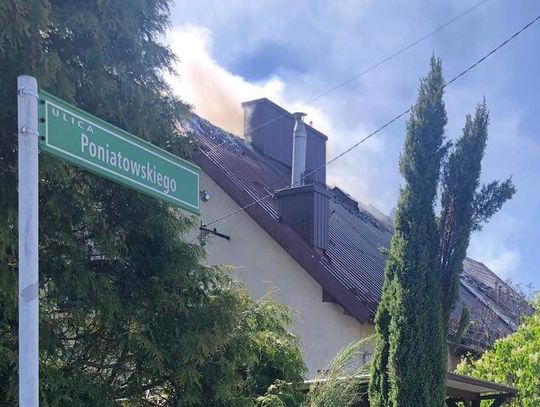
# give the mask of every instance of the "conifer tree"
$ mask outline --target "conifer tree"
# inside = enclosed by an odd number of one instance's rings
[[[129,405],[233,405],[238,399],[251,406],[277,379],[298,385],[302,377],[303,367],[297,338],[288,334],[288,312],[270,301],[257,306],[223,269],[201,266],[203,251],[182,238],[194,221],[165,204],[42,154],[40,160],[40,369],[42,405],[54,406],[109,406],[121,401]],[[178,120],[190,113],[186,105],[173,96],[161,73],[173,70],[174,55],[158,42],[168,24],[168,0],[103,1],[40,0],[9,0],[0,2],[0,234],[0,405],[17,405],[17,178],[16,79],[19,74],[35,75],[41,88],[173,153],[187,157],[189,143],[179,131]]]
[[[441,278],[443,314],[443,322],[447,331],[451,311],[456,301],[460,276],[472,232],[481,229],[483,223],[487,222],[515,192],[515,188],[510,178],[502,182],[494,181],[487,185],[480,187],[481,163],[485,151],[488,134],[489,114],[485,100],[477,106],[474,117],[467,115],[462,135],[456,142],[445,163],[442,178],[441,214],[439,223],[440,241],[438,256]]]
[[[421,82],[417,101],[408,120],[404,151],[400,159],[400,170],[406,182],[401,192],[394,222],[394,233],[386,265],[384,287],[376,318],[376,345],[369,388],[370,403],[373,407],[443,406],[445,398],[445,376],[447,368],[447,338],[450,314],[457,298],[459,280],[472,230],[477,230],[513,196],[515,189],[510,178],[503,182],[495,181],[480,188],[481,162],[486,146],[489,117],[485,101],[478,106],[474,118],[467,117],[463,133],[454,146],[444,141],[446,118],[443,96],[444,82],[440,60],[432,58],[430,72]],[[434,208],[439,181],[442,189],[440,218],[436,218]]]
[[[377,340],[369,391],[371,403],[373,407],[400,406],[413,406],[436,407],[444,405],[444,369],[441,365],[440,356],[444,342],[441,332],[441,306],[437,295],[439,282],[436,265],[438,236],[433,206],[436,195],[441,163],[447,148],[443,144],[444,130],[447,120],[443,99],[443,80],[441,62],[432,57],[430,71],[426,78],[421,80],[418,97],[408,122],[404,151],[400,159],[400,171],[406,182],[401,191],[394,222],[394,231],[386,266],[382,299],[376,317]]]

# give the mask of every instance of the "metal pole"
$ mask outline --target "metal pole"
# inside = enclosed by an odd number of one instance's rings
[[[19,407],[37,407],[39,403],[39,286],[38,275],[38,91],[37,82],[34,77],[24,75],[18,77],[17,84],[18,106],[18,170],[19,178],[18,182],[19,244],[19,395]]]

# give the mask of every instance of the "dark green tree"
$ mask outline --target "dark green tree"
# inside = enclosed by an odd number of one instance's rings
[[[47,156],[40,156],[40,359],[42,404],[53,406],[110,406],[116,400],[128,405],[236,405],[234,399],[253,404],[277,380],[300,383],[303,369],[296,339],[287,334],[288,313],[269,301],[256,306],[223,269],[202,266],[203,250],[182,239],[195,220],[160,202]],[[16,405],[17,389],[17,195],[16,76],[23,73],[36,76],[40,87],[118,126],[176,154],[187,157],[190,144],[177,126],[178,120],[190,113],[186,105],[173,96],[162,74],[173,69],[174,55],[158,41],[168,25],[168,0],[100,1],[52,0],[9,0],[0,2],[0,230],[0,405]],[[286,397],[294,399],[293,388]]]
[[[510,178],[502,182],[496,181],[480,187],[481,163],[485,151],[488,135],[489,113],[485,101],[477,106],[475,117],[467,116],[462,136],[456,142],[444,166],[442,178],[441,212],[439,226],[440,233],[439,260],[441,275],[443,314],[443,322],[447,332],[450,314],[457,298],[459,280],[470,239],[471,232],[481,229],[483,223],[501,208],[504,202],[512,197],[515,192],[515,188]]]
[[[462,270],[471,232],[480,228],[516,191],[510,179],[503,182],[496,181],[480,188],[481,163],[487,140],[488,113],[485,102],[479,105],[474,118],[467,117],[463,133],[454,146],[444,141],[444,129],[447,120],[443,99],[444,82],[440,60],[432,57],[430,73],[421,82],[417,101],[408,120],[404,151],[400,159],[400,170],[406,183],[401,191],[394,223],[394,233],[386,265],[384,287],[376,318],[376,345],[369,388],[370,404],[375,407],[443,406],[445,397],[445,375],[447,367],[447,338],[450,314],[456,300],[460,274]],[[434,209],[439,183],[442,190],[440,218],[436,218]]]
[[[435,407],[444,405],[444,367],[441,361],[444,342],[441,332],[441,306],[436,295],[439,279],[436,271],[438,236],[433,206],[436,196],[441,164],[447,148],[443,144],[444,130],[447,120],[443,99],[443,80],[441,62],[433,58],[431,62],[431,70],[425,79],[421,80],[417,102],[413,108],[408,122],[404,151],[400,159],[400,171],[406,182],[401,191],[394,222],[394,232],[386,265],[384,289],[376,318],[377,340],[369,389],[371,403],[373,407],[392,406],[424,406]]]

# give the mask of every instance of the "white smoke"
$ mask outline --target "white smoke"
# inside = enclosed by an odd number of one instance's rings
[[[210,31],[206,28],[188,24],[173,31],[167,38],[173,52],[179,57],[179,62],[176,66],[177,75],[168,78],[175,92],[184,100],[192,105],[196,113],[218,126],[238,135],[242,135],[243,127],[243,114],[240,102],[263,97],[275,98],[279,100],[284,86],[283,82],[278,78],[272,78],[260,84],[252,84],[222,68],[211,56],[211,40]]]
[[[185,101],[192,105],[196,113],[216,125],[228,131],[241,136],[243,132],[243,112],[241,102],[265,97],[291,111],[302,108],[308,115],[307,122],[314,121],[314,126],[319,130],[329,134],[331,127],[328,119],[319,109],[301,106],[301,102],[287,99],[285,83],[281,78],[275,76],[261,82],[253,83],[224,69],[212,56],[212,50],[211,31],[204,27],[187,24],[176,28],[167,36],[167,42],[179,59],[176,69],[177,75],[168,75],[167,79],[175,92]]]

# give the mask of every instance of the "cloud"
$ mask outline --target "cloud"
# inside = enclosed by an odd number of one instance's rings
[[[243,113],[241,102],[264,97],[268,98],[291,111],[302,110],[308,114],[307,121],[313,121],[316,128],[325,133],[332,133],[332,127],[331,122],[321,109],[303,105],[302,101],[286,95],[286,84],[281,78],[274,76],[259,82],[250,82],[238,75],[232,73],[220,65],[212,56],[212,33],[208,28],[190,24],[186,24],[173,30],[167,37],[167,42],[173,51],[179,58],[179,62],[175,67],[177,75],[167,75],[167,79],[177,95],[192,105],[196,113],[218,126],[237,135],[242,136],[243,132]]]
[[[427,70],[427,63],[433,52],[443,58],[446,76],[450,77],[461,71],[523,23],[538,5],[536,0],[523,0],[523,7],[509,7],[503,2],[490,2],[391,61],[311,104],[309,110],[301,104],[359,72],[433,29],[465,8],[462,2],[447,2],[426,7],[425,2],[415,1],[397,4],[389,9],[385,2],[364,1],[351,3],[270,1],[255,2],[202,0],[175,6],[172,11],[175,30],[166,38],[181,60],[177,68],[179,76],[170,79],[180,97],[194,104],[195,111],[215,124],[242,135],[241,101],[266,96],[289,110],[305,110],[317,128],[328,135],[327,155],[330,159],[409,106],[415,99],[418,80]],[[445,96],[449,117],[448,138],[455,138],[461,134],[465,114],[473,112],[476,104],[485,94],[491,113],[490,139],[484,163],[485,182],[513,174],[519,193],[482,232],[474,235],[469,254],[492,267],[497,272],[540,284],[540,278],[531,271],[536,269],[535,244],[538,240],[540,194],[536,188],[540,159],[535,93],[539,81],[534,69],[535,56],[525,51],[534,45],[534,33],[529,31],[450,87]],[[405,132],[404,120],[394,124],[328,167],[328,183],[341,185],[349,194],[388,212],[396,204],[401,178],[398,172],[398,160]],[[516,225],[499,225],[502,218],[513,215]],[[266,61],[270,61],[258,75],[249,74]]]
[[[499,242],[489,241],[492,236],[487,236],[480,242],[473,242],[469,250],[471,253],[471,257],[484,262],[490,269],[495,271],[502,279],[512,277],[520,265],[521,259],[521,253],[519,249],[515,248],[509,248],[504,244]]]
[[[172,31],[167,40],[175,54],[179,56],[180,62],[176,67],[177,75],[167,77],[175,92],[194,107],[196,113],[223,128],[238,135],[242,134],[243,121],[241,103],[246,100],[258,98],[265,96],[276,99],[280,99],[284,84],[279,78],[271,78],[263,82],[256,84],[249,83],[242,78],[229,72],[220,66],[211,56],[211,32],[206,28],[188,24]]]
[[[468,252],[469,256],[485,263],[490,269],[495,271],[502,278],[516,278],[515,274],[521,265],[522,255],[521,251],[514,243],[518,225],[516,221],[510,216],[503,217],[495,214],[495,218],[480,232],[473,235],[471,241]]]
[[[369,133],[372,129],[360,121],[343,120],[343,116],[348,114],[343,110],[341,116],[336,109],[328,109],[326,103],[320,106],[306,105],[304,101],[313,98],[312,88],[299,89],[295,86],[289,86],[284,79],[274,76],[259,82],[251,82],[240,76],[232,73],[219,64],[212,55],[212,31],[205,27],[189,24],[185,24],[174,29],[167,37],[167,42],[173,51],[180,59],[175,68],[178,75],[169,75],[167,78],[173,89],[181,98],[192,105],[196,113],[220,127],[241,136],[243,132],[243,114],[241,103],[247,100],[266,97],[291,111],[303,111],[307,113],[306,121],[313,122],[314,127],[328,135],[327,158],[332,158]],[[339,184],[352,194],[388,209],[384,204],[385,200],[390,198],[390,194],[382,192],[384,188],[373,188],[367,180],[385,177],[385,171],[373,164],[386,154],[386,143],[381,137],[365,143],[361,146],[363,159],[359,160],[353,154],[349,154],[329,168],[327,181],[331,184]]]

